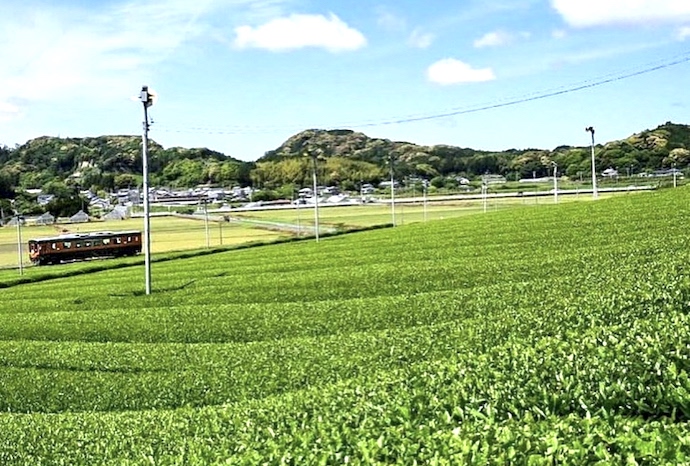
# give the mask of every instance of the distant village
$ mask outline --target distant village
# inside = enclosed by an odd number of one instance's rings
[[[169,212],[177,211],[181,208],[191,209],[195,206],[197,211],[205,211],[209,204],[213,204],[216,212],[225,210],[252,210],[268,206],[285,205],[313,205],[315,201],[312,187],[301,188],[293,199],[286,199],[271,201],[254,201],[252,197],[261,190],[251,187],[234,187],[229,189],[210,186],[198,186],[194,188],[176,189],[154,187],[149,189],[149,202],[152,207],[167,207]],[[38,216],[0,216],[0,226],[16,226],[18,221],[23,225],[47,225],[57,223],[85,223],[94,219],[103,220],[122,220],[138,215],[134,212],[143,205],[143,193],[137,188],[117,190],[102,198],[89,190],[80,191],[80,195],[87,204],[68,218],[57,218],[48,212]],[[378,190],[390,190],[391,183],[396,190],[402,186],[398,181],[383,181],[376,187],[371,184],[362,184],[358,193],[354,196],[341,192],[337,186],[317,186],[319,202],[328,205],[347,205],[377,202],[377,198],[373,197]],[[683,171],[674,168],[638,174],[637,177],[660,178],[674,176],[683,177]],[[42,193],[40,189],[30,189],[26,192],[36,197],[38,205],[45,206],[54,199],[54,195]],[[493,174],[486,174],[480,177],[483,185],[499,185],[507,183],[505,176]],[[521,178],[518,183],[542,183],[551,181],[553,177]],[[471,190],[470,179],[458,177],[457,182],[461,191],[467,192]],[[607,168],[600,175],[605,179],[617,179],[619,175],[618,171],[612,168]],[[413,182],[422,184],[425,190],[429,185],[428,180],[415,178]],[[229,204],[235,204],[234,209]]]

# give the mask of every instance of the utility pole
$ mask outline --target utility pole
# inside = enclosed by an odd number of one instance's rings
[[[677,174],[676,165],[677,164],[673,163],[673,169],[672,167],[673,173],[673,187],[676,188],[677,186]]]
[[[139,98],[143,105],[144,114],[142,144],[143,187],[144,219],[144,241],[145,263],[145,287],[146,295],[151,295],[151,257],[150,224],[148,167],[148,133],[150,126],[148,115],[148,108],[153,105],[156,98],[156,94],[149,90],[148,86],[144,85],[141,90]]]
[[[317,151],[313,149],[308,148],[306,155],[310,156],[312,160],[312,165],[313,191],[314,207],[315,229],[315,238],[316,242],[319,242],[319,214],[317,182]]]
[[[594,138],[595,130],[592,126],[585,128],[585,131],[591,133],[591,155],[592,175],[593,199],[598,199],[598,194],[596,182],[596,176],[595,153],[595,142]]]
[[[553,168],[554,188],[554,203],[558,204],[558,195],[557,174],[557,163],[552,161]]]
[[[427,194],[429,181],[425,179],[423,181],[423,214],[424,222],[428,221],[427,220]]]
[[[202,200],[204,208],[204,218],[205,228],[206,244],[206,248],[210,248],[210,239],[209,224],[208,211],[207,206],[208,198]]]
[[[396,225],[395,201],[395,196],[394,173],[394,164],[393,157],[391,154],[389,158],[390,177],[391,199],[392,224],[395,228]]]
[[[10,200],[13,207],[16,222],[17,222],[17,241],[18,258],[19,274],[23,276],[23,267],[22,246],[21,223],[21,217],[18,210],[14,208],[15,200]]]

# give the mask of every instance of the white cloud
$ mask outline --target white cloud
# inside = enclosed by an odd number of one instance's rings
[[[10,103],[0,101],[0,122],[4,122],[12,120],[19,116],[20,112],[19,107]]]
[[[0,119],[18,118],[34,102],[64,102],[83,103],[80,99],[88,98],[90,104],[126,100],[151,78],[154,67],[180,51],[184,44],[209,32],[213,14],[218,11],[234,11],[257,19],[280,11],[280,5],[289,0],[141,0],[135,3],[127,1],[100,6],[95,4],[87,9],[46,3],[39,9],[24,2],[16,2],[3,6],[3,14],[0,18],[0,93]]]
[[[89,11],[72,8],[46,6],[40,10],[15,4],[10,15],[0,18],[0,62],[5,64],[0,70],[0,110],[4,116],[19,115],[22,109],[33,102],[67,100],[87,96],[90,101],[99,102],[128,97],[138,91],[137,87],[148,75],[144,69],[162,60],[191,36],[201,33],[202,29],[195,20],[208,6],[206,1],[191,3],[182,1],[172,2],[156,0],[134,4],[121,4],[98,11]]]
[[[567,36],[567,32],[565,30],[561,29],[554,29],[551,34],[552,38],[559,40],[564,38]]]
[[[565,22],[574,27],[585,27],[615,25],[633,25],[663,23],[676,23],[690,20],[690,3],[686,0],[557,0],[551,0],[552,7],[561,15]]]
[[[683,41],[690,37],[690,26],[684,26],[679,29],[677,33],[677,38],[679,41]]]
[[[403,31],[407,28],[407,23],[404,18],[382,8],[378,8],[377,24],[382,28],[389,31]]]
[[[419,28],[412,31],[408,40],[409,45],[413,47],[422,49],[427,48],[432,44],[435,38],[435,34],[422,32]]]
[[[430,81],[438,84],[445,85],[457,84],[473,82],[481,82],[495,80],[494,71],[490,68],[477,69],[459,60],[451,58],[447,58],[438,61],[431,65],[427,71],[427,76]]]
[[[525,39],[529,38],[532,35],[528,32],[512,33],[500,30],[487,33],[473,42],[474,48],[492,47],[496,47],[508,45],[513,43],[520,38]]]
[[[257,48],[275,51],[285,51],[308,47],[323,48],[333,52],[355,50],[365,46],[367,41],[362,33],[350,27],[335,15],[331,13],[328,18],[322,15],[293,14],[287,17],[275,19],[257,27],[241,26],[235,29],[236,38],[233,44],[239,48]]]

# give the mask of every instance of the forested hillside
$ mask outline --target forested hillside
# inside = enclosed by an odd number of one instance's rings
[[[13,149],[0,148],[0,197],[11,197],[16,189],[41,188],[50,182],[62,182],[68,185],[107,190],[139,186],[141,182],[142,164],[141,137],[132,136],[101,136],[90,138],[66,138],[44,137],[37,138]],[[149,167],[152,184],[179,187],[194,186],[201,183],[209,183],[225,185],[248,184],[252,164],[234,159],[219,152],[204,148],[189,149],[177,147],[165,149],[154,141],[149,141]]]
[[[591,175],[590,146],[577,147],[561,146],[552,150],[540,149],[511,149],[499,152],[493,152],[443,145],[425,146],[368,137],[362,133],[346,130],[307,130],[292,137],[279,147],[258,160],[256,168],[252,172],[252,179],[263,186],[275,187],[290,183],[307,184],[310,160],[303,154],[312,153],[326,160],[320,164],[320,178],[326,182],[374,182],[386,178],[389,172],[388,163],[393,160],[396,178],[414,175],[429,178],[461,175],[470,178],[487,173],[500,174],[512,179],[548,176],[551,172],[552,162],[556,162],[562,175],[571,177]],[[623,175],[647,172],[675,166],[680,169],[687,169],[690,162],[690,126],[670,122],[651,130],[646,130],[622,140],[597,145],[595,149],[598,171],[614,167]],[[583,132],[583,141],[589,136]]]
[[[256,162],[244,162],[209,149],[165,148],[150,140],[149,163],[152,185],[180,188],[206,183],[222,186],[240,185],[274,189],[308,185],[311,177],[311,155],[317,156],[320,184],[338,184],[350,190],[363,182],[375,183],[388,178],[392,161],[397,180],[412,176],[441,179],[461,176],[472,178],[487,173],[500,174],[512,179],[547,176],[555,161],[562,175],[573,177],[591,175],[590,147],[561,146],[554,149],[512,149],[496,152],[444,145],[425,146],[369,137],[362,133],[349,130],[307,130],[291,137],[279,147],[269,151]],[[0,198],[13,198],[17,191],[58,183],[83,189],[110,190],[141,185],[141,138],[134,136],[102,136],[90,138],[67,138],[41,137],[14,148],[0,147]],[[668,122],[652,130],[646,130],[622,140],[596,145],[597,171],[615,167],[621,175],[633,174],[674,167],[684,170],[690,165],[690,126]]]

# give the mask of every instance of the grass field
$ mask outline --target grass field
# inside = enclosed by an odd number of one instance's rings
[[[207,244],[205,223],[199,219],[192,219],[170,216],[151,216],[151,241],[153,254],[205,248]],[[420,196],[417,203],[396,204],[396,225],[402,225],[419,222],[460,217],[483,212],[485,207],[481,200],[442,201],[428,202],[426,213]],[[323,228],[359,228],[392,223],[391,206],[369,204],[364,206],[332,207],[323,204],[320,209],[320,223]],[[299,229],[281,232],[258,227],[248,223],[210,221],[208,242],[209,247],[225,246],[258,242],[268,242],[298,234]],[[80,224],[63,224],[47,226],[28,225],[22,228],[22,255],[25,266],[30,266],[27,241],[31,238],[46,237],[68,232],[143,230],[143,218],[135,218],[126,220],[106,222],[98,221]],[[220,213],[238,218],[284,223],[305,227],[300,235],[313,235],[314,216],[312,207],[303,206],[298,209],[255,211],[224,211]],[[17,242],[17,231],[15,227],[0,228],[0,278],[3,268],[17,268],[18,263]],[[554,201],[552,196],[537,198],[490,198],[485,206],[488,211],[551,205]],[[590,200],[592,195],[582,195],[559,196],[559,202],[564,203]],[[601,198],[612,197],[610,193],[601,193]],[[636,193],[622,193],[617,195],[628,195]]]
[[[332,207],[321,203],[319,210],[320,223],[329,226],[362,227],[392,223],[392,210],[390,205],[369,204],[362,206]],[[480,199],[469,199],[452,201],[431,201],[427,203],[426,214],[426,221],[461,217],[484,212],[484,202]],[[290,209],[241,212],[233,212],[232,216],[295,224],[314,225],[313,205]],[[542,206],[548,206],[554,203],[553,195],[544,197],[508,198],[489,198],[486,205],[487,211],[493,212],[498,210]],[[419,196],[416,202],[412,203],[396,204],[395,212],[397,225],[421,222],[425,220],[423,199]],[[591,200],[591,194],[560,196],[559,203],[565,203]],[[604,199],[615,195],[608,193],[602,193],[600,197]],[[617,195],[628,195],[637,193],[622,193]]]
[[[327,238],[320,242],[298,241],[153,263],[153,295],[144,296],[142,267],[119,267],[119,261],[101,261],[112,269],[88,273],[83,263],[45,269],[77,275],[61,278],[35,274],[34,281],[3,288],[0,323],[0,464],[447,464],[687,464],[690,460],[690,245],[688,187],[584,203],[568,203],[537,209],[514,209]]]

